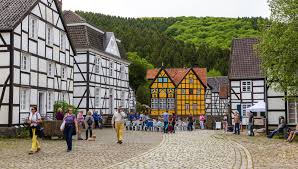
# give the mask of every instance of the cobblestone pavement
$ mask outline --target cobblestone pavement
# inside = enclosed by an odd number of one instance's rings
[[[225,135],[220,135],[226,139],[233,140],[244,146],[250,153],[253,161],[254,169],[263,169],[267,168],[278,169],[298,169],[298,142],[288,143],[281,139],[269,139],[263,136],[254,137],[250,137],[243,135],[239,136],[231,134]]]
[[[42,148],[40,152],[33,155],[27,155],[31,147],[31,140],[27,139],[4,139],[0,140],[0,169],[29,169],[34,168],[53,169],[57,169],[61,168],[65,169],[76,168],[80,169],[85,168],[89,169],[94,168],[98,169],[103,168],[121,161],[134,157],[155,147],[162,141],[162,133],[152,132],[136,132],[126,131],[124,137],[124,143],[121,145],[116,144],[114,131],[111,129],[105,129],[101,130],[94,130],[98,139],[94,142],[90,141],[74,141],[73,144],[74,147],[72,152],[68,153],[66,151],[66,142],[62,140],[42,140],[41,144]]]
[[[164,135],[164,139],[160,145],[152,150],[143,154],[128,160],[119,163],[109,167],[117,169],[122,168],[150,168],[154,169],[161,168],[205,168],[203,169],[212,168],[253,168],[252,163],[249,152],[241,145],[231,140],[227,140],[223,137],[219,135],[215,135],[219,132],[217,131],[198,130],[193,132],[177,132],[176,134],[172,134]]]

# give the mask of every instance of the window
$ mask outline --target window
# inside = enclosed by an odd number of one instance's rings
[[[197,95],[200,95],[201,93],[201,89],[199,87],[197,90]]]
[[[110,71],[109,75],[112,76],[113,76],[113,62],[110,62]]]
[[[198,109],[198,105],[197,104],[193,104],[192,107],[194,111],[197,111]]]
[[[63,101],[67,101],[67,93],[66,92],[62,92],[62,95],[61,100]]]
[[[170,110],[174,110],[175,108],[175,99],[173,98],[168,98],[167,101],[167,109]]]
[[[100,73],[100,66],[101,62],[100,64],[100,58],[95,58],[95,73],[98,74]]]
[[[247,104],[243,103],[241,104],[242,108],[241,110],[241,114],[242,118],[244,115],[246,118],[246,109],[252,106],[252,104],[250,103],[245,103]]]
[[[124,70],[124,65],[121,65],[120,68],[120,79],[124,79],[125,71],[124,72],[125,68]]]
[[[22,53],[21,62],[21,70],[24,71],[30,71],[30,56],[28,54]]]
[[[189,89],[189,94],[193,94],[193,89]]]
[[[190,78],[189,81],[190,84],[194,84],[192,83],[194,82],[192,78]]]
[[[189,110],[190,109],[189,104],[185,104],[185,110]]]
[[[159,109],[164,110],[166,109],[166,99],[164,98],[160,99],[159,100]]]
[[[33,39],[37,39],[38,37],[38,19],[36,17],[32,16],[30,16],[29,19],[29,37]]]
[[[48,111],[53,111],[54,103],[54,93],[52,92],[48,92],[48,99],[47,100],[48,104],[47,105]]]
[[[121,96],[121,101],[120,106],[125,107],[125,92],[123,91],[121,91],[121,94],[120,98]]]
[[[181,93],[184,94],[186,94],[186,89],[181,89]]]
[[[50,77],[54,77],[54,63],[52,62],[48,62],[48,66],[47,64],[48,68],[48,76]]]
[[[65,32],[61,31],[60,32],[60,50],[65,51],[66,45],[66,36]]]
[[[61,69],[61,76],[62,80],[66,80],[67,78],[67,67],[66,66],[62,66]]]
[[[168,82],[168,78],[163,78],[163,82]]]
[[[251,92],[251,88],[252,86],[251,81],[243,81],[242,80],[241,85],[242,92]]]
[[[100,89],[101,88],[97,87],[95,89],[95,101],[94,99],[95,104],[94,102],[95,108],[99,108],[100,106]]]
[[[47,45],[53,45],[53,27],[48,25],[47,26],[47,40],[46,38]]]
[[[151,108],[154,109],[158,109],[158,103],[159,105],[158,100],[159,99],[153,98],[152,98],[151,101]]]
[[[20,88],[20,111],[23,112],[29,112],[30,110],[30,89],[22,88]]]
[[[163,82],[163,78],[158,78],[158,82]]]
[[[297,124],[298,122],[298,98],[294,98],[296,99],[289,99],[288,104],[288,112],[289,112],[288,116],[288,120],[290,124]]]

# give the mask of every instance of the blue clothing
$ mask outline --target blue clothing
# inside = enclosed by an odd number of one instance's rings
[[[100,118],[97,112],[94,112],[92,116],[93,116],[94,121],[99,121],[99,117]]]
[[[164,133],[168,133],[168,121],[164,121]]]
[[[164,122],[168,122],[169,118],[169,114],[165,112],[164,114],[163,112],[163,120]]]
[[[74,127],[72,124],[68,124],[70,125],[65,125],[64,134],[65,139],[67,144],[67,150],[72,150],[72,135]]]
[[[69,115],[65,115],[67,116],[64,118],[66,124],[73,124],[75,120],[76,116],[75,118],[75,115],[71,115],[73,114]]]

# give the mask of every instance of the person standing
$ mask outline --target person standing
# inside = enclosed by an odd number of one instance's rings
[[[228,122],[228,117],[226,112],[225,111],[222,122],[223,123],[223,127],[225,134],[227,132]]]
[[[67,112],[67,113],[64,118],[65,124],[64,131],[63,129],[65,139],[67,144],[67,152],[73,151],[72,150],[72,137],[74,133],[75,130],[78,134],[78,125],[76,117],[73,113],[73,109],[69,108]]]
[[[204,129],[205,116],[204,115],[200,115],[199,119],[200,121],[200,128],[203,129]]]
[[[248,119],[248,135],[250,136],[254,136],[253,126],[254,127],[253,125],[255,124],[253,124],[254,122],[254,117],[252,112],[249,112]]]
[[[117,111],[113,114],[112,120],[112,124],[113,128],[115,128],[116,131],[117,141],[118,144],[122,144],[123,140],[123,135],[124,123],[124,119],[126,116],[126,115],[123,110],[121,106],[120,106]]]
[[[82,129],[83,129],[85,124],[84,121],[83,111],[80,111],[77,115],[78,130],[77,137],[78,140],[83,140],[81,135],[82,131]]]
[[[236,134],[240,135],[240,116],[238,112],[236,111],[234,114],[234,126],[235,124],[234,129],[234,134]]]
[[[173,133],[175,133],[175,127],[177,119],[177,117],[175,113],[173,113],[172,116],[172,123],[173,129]]]
[[[188,127],[187,127],[189,131],[193,131],[193,125],[194,119],[192,115],[189,115],[188,120]]]
[[[94,126],[95,130],[97,128],[99,128],[99,116],[97,111],[95,111],[92,116],[93,116],[95,127]]]
[[[168,133],[168,128],[169,114],[166,112],[165,111],[162,115],[164,124],[164,133]]]
[[[58,108],[57,111],[56,116],[56,120],[63,120],[64,116],[64,114],[62,108]]]
[[[37,106],[36,108],[35,106],[31,108],[31,112],[29,116],[30,132],[31,137],[32,135],[32,144],[31,149],[29,153],[29,154],[33,154],[40,151],[41,150],[41,146],[39,141],[38,140],[37,133],[40,129],[40,123],[42,122],[40,114],[37,111]]]
[[[86,139],[87,141],[89,137],[88,136],[88,130],[90,134],[90,137],[92,137],[92,128],[94,121],[94,119],[93,119],[91,111],[88,111],[87,116],[85,118],[86,134]]]

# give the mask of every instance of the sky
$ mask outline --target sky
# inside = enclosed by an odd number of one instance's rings
[[[256,16],[269,17],[270,11],[266,0],[63,0],[63,10],[80,10],[106,14],[125,17],[164,17],[187,16],[196,16],[198,17],[203,16],[226,17],[249,17]]]

